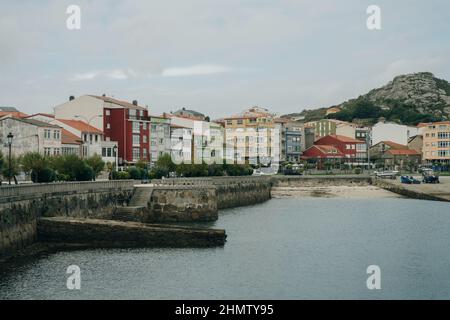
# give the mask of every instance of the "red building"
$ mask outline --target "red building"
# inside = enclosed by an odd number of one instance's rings
[[[326,161],[338,162],[348,164],[357,164],[364,161],[363,157],[366,153],[366,146],[365,142],[344,136],[334,135],[328,135],[317,140],[312,147],[308,148],[303,154],[302,158],[307,160],[316,162],[319,167],[323,167],[323,163]]]
[[[140,160],[149,162],[150,158],[149,150],[150,134],[150,118],[146,107],[139,106],[136,100],[131,103],[105,96],[86,95],[77,98],[71,97],[68,102],[55,107],[55,114],[56,118],[65,119],[76,119],[85,121],[103,132],[105,141],[116,141],[118,146],[118,160],[119,164],[133,164]]]

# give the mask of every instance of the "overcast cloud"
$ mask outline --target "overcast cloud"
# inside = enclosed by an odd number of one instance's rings
[[[49,112],[56,105],[66,101],[70,95],[95,94],[108,94],[120,99],[135,100],[149,106],[153,115],[187,106],[207,114],[214,118],[237,112],[252,105],[267,107],[280,114],[333,105],[367,92],[374,87],[383,85],[394,76],[402,73],[430,71],[439,77],[450,80],[450,21],[448,17],[450,3],[445,0],[422,1],[416,0],[381,1],[349,0],[282,0],[276,1],[258,0],[122,1],[118,0],[102,1],[10,1],[0,0],[0,105],[15,106],[26,113]],[[366,8],[373,3],[382,8],[382,31],[369,31],[366,27]],[[71,31],[66,28],[66,8],[71,4],[79,5],[82,13],[81,30]]]

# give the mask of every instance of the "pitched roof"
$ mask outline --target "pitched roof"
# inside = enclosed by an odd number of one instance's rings
[[[414,150],[410,149],[403,150],[397,149],[391,149],[387,151],[386,150],[386,154],[397,155],[421,155],[420,153]]]
[[[82,121],[78,120],[58,119],[56,119],[56,120],[65,124],[77,130],[82,132],[93,133],[103,134],[104,133],[100,130]]]
[[[389,146],[393,149],[397,149],[399,150],[404,149],[408,149],[408,146],[400,144],[390,141],[382,141],[379,143],[384,143],[384,144]]]
[[[324,153],[331,154],[342,154],[336,147],[329,145],[315,145],[315,147]]]
[[[353,143],[364,144],[365,142],[363,141],[348,137],[340,135],[330,135],[323,137],[317,140],[316,142],[317,142],[325,138],[330,137],[334,138],[335,139],[341,141],[339,142],[349,143]]]
[[[40,115],[43,116],[51,118],[55,118],[54,114],[44,113],[35,113],[37,114],[33,114],[25,117],[25,118],[29,118]]]
[[[89,95],[91,97],[102,100],[105,102],[110,103],[116,104],[121,106],[125,108],[131,109],[146,110],[147,108],[124,101],[115,99],[110,97],[103,96]]]
[[[78,137],[70,132],[64,129],[62,129],[61,139],[61,143],[64,144],[82,144],[82,139]]]
[[[25,123],[35,126],[39,127],[52,128],[60,128],[59,126],[51,124],[37,120],[33,119],[20,118],[9,115],[4,117],[1,120],[11,119]]]

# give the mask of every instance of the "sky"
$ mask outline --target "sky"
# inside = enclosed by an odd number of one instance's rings
[[[450,2],[446,0],[344,0],[163,0],[127,0],[76,0],[64,1],[0,0],[0,106],[14,106],[25,113],[52,112],[54,106],[66,102],[71,95],[102,94],[129,101],[138,100],[140,105],[148,105],[151,114],[156,115],[185,107],[210,115],[213,119],[237,113],[251,106],[265,107],[278,114],[292,113],[341,103],[385,84],[400,74],[428,71],[450,81]],[[369,16],[366,11],[369,5],[377,5],[381,10],[381,30],[368,30],[366,23]],[[81,29],[72,30],[67,29],[67,7],[77,5],[81,11]]]

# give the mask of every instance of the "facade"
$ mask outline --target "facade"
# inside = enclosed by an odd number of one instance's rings
[[[11,149],[13,155],[17,157],[30,152],[37,152],[43,155],[52,156],[61,155],[61,129],[59,126],[31,119],[22,119],[7,116],[0,119],[0,147],[3,154],[8,154],[7,135],[12,132],[13,138]]]
[[[193,129],[177,125],[171,124],[170,128],[171,130],[171,151],[172,159],[174,163],[179,164],[184,163],[189,164],[193,163],[193,151],[192,153],[193,145],[192,141],[193,137]]]
[[[339,149],[334,146],[328,145],[314,145],[309,148],[305,150],[301,158],[311,163],[315,163],[317,169],[321,170],[325,168],[328,163],[336,164],[342,162],[345,156]]]
[[[201,164],[202,162],[211,163],[215,161],[218,163],[223,163],[223,138],[224,132],[223,128],[220,124],[213,122],[202,121],[191,118],[175,116],[172,114],[163,114],[163,117],[170,119],[171,126],[177,128],[175,127],[190,129],[192,134],[191,140],[192,146],[191,150],[192,154],[192,163]],[[177,136],[181,136],[178,133]]]
[[[165,154],[171,154],[171,132],[170,119],[159,117],[151,116],[150,119],[150,162],[153,166],[156,163],[159,157]]]
[[[140,160],[149,162],[150,158],[149,150],[150,132],[150,118],[146,107],[139,106],[137,100],[131,103],[104,96],[85,95],[77,98],[70,97],[69,101],[54,108],[56,119],[82,120],[103,132],[103,137],[104,141],[117,141],[118,147],[118,163],[122,165],[133,164]]]
[[[282,122],[282,136],[281,157],[282,161],[285,161],[299,163],[301,159],[301,156],[304,150],[306,150],[306,142],[304,125],[302,122],[290,121]]]
[[[62,128],[61,133],[61,155],[75,155],[79,157],[83,156],[82,155],[82,150],[83,140],[70,132]]]
[[[425,162],[430,163],[450,164],[450,121],[440,122],[430,123],[422,127],[423,137],[423,158]]]
[[[372,127],[372,141],[371,145],[375,145],[383,141],[391,141],[403,145],[407,145],[410,138],[420,133],[417,127],[414,127],[381,121]]]
[[[365,142],[356,139],[343,136],[335,135],[329,135],[318,140],[313,144],[321,146],[325,145],[328,146],[332,146],[339,150],[343,155],[343,162],[347,164],[356,165],[363,165],[367,164],[367,146]]]
[[[408,145],[407,145],[409,149],[417,151],[420,154],[424,153],[423,152],[423,136],[421,135],[417,135],[412,137],[408,140]]]
[[[227,148],[226,158],[230,163],[235,162],[239,163],[262,164],[267,165],[273,163],[277,163],[281,160],[282,154],[281,149],[283,148],[282,135],[282,123],[275,121],[275,115],[271,113],[266,109],[254,107],[239,114],[224,119],[225,125],[225,141]]]
[[[381,167],[385,169],[394,170],[404,169],[409,168],[409,169],[418,167],[421,161],[421,153],[413,149],[411,149],[406,145],[399,144],[391,141],[381,141],[370,148],[370,155],[371,161],[375,163],[377,167]]]
[[[306,123],[305,127],[313,129],[315,133],[315,140],[327,136],[332,135],[336,135],[345,136],[351,138],[355,138],[357,125],[352,123],[347,122],[333,119],[321,119],[323,120],[314,121]]]

